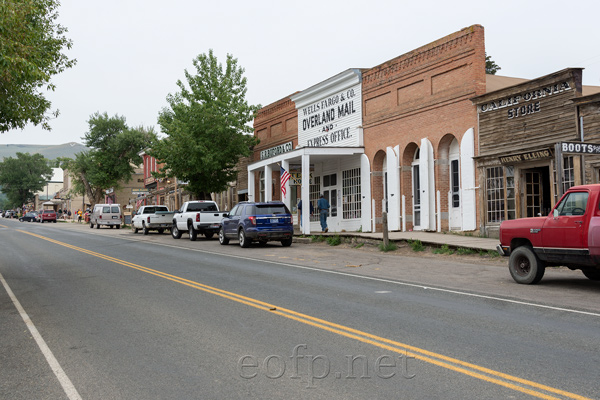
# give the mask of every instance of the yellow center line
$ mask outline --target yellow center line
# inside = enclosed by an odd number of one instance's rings
[[[416,359],[495,384],[536,397],[549,400],[558,398],[547,394],[551,393],[572,399],[583,400],[592,400],[582,396],[494,370],[413,346],[378,336],[304,314],[255,299],[231,292],[139,265],[46,237],[29,232],[18,230],[16,231],[39,238],[74,250],[150,274],[212,294],[228,299],[330,332],[360,341],[390,351],[410,356]],[[533,389],[541,390],[548,393],[539,392]]]

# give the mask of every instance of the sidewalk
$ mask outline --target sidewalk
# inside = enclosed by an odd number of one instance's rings
[[[499,244],[499,240],[494,238],[483,238],[475,236],[467,236],[450,233],[444,233],[417,231],[405,232],[397,232],[395,231],[388,234],[389,240],[395,242],[413,240],[419,240],[425,245],[441,246],[445,244],[452,248],[467,248],[477,250],[496,250],[496,245]],[[374,240],[383,240],[383,232],[377,232],[373,233],[365,232],[332,232],[328,233],[312,232],[311,235],[320,235],[333,236],[338,235],[341,237],[357,237]],[[301,236],[300,231],[295,231],[295,237]]]

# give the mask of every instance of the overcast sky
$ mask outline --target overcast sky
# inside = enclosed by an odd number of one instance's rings
[[[600,18],[600,0],[581,0],[570,3],[563,0],[446,1],[314,0],[287,1],[109,0],[98,1],[62,0],[59,22],[69,30],[68,35],[74,44],[69,56],[78,60],[75,67],[55,77],[56,91],[47,95],[61,115],[51,122],[51,132],[32,126],[0,135],[0,144],[59,144],[71,142],[82,143],[82,137],[88,129],[87,119],[95,112],[124,115],[129,126],[153,126],[160,131],[157,121],[158,112],[167,105],[166,96],[177,91],[176,80],[184,78],[184,70],[193,71],[192,59],[212,48],[219,61],[224,62],[227,54],[232,54],[244,69],[248,82],[247,100],[252,104],[266,105],[314,85],[349,68],[370,68],[471,25],[479,24],[485,27],[486,51],[501,68],[498,75],[532,79],[569,67],[583,67],[583,85],[600,86]]]

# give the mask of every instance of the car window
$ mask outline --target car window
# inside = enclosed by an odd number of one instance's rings
[[[109,213],[110,211],[110,206],[105,206],[102,208],[102,212],[105,213]]]
[[[556,209],[558,210],[559,215],[563,216],[584,215],[587,205],[588,196],[588,192],[571,192],[566,195]]]
[[[289,214],[289,212],[286,206],[282,204],[280,205],[273,205],[270,204],[266,205],[255,205],[255,210],[254,214],[258,215],[275,214]]]
[[[114,213],[120,213],[119,207],[117,206],[112,206],[111,208],[111,212]]]
[[[189,203],[188,206],[187,211],[219,211],[214,203]]]
[[[229,213],[230,216],[234,216],[237,211],[238,211],[239,207],[239,205],[237,205],[232,208],[232,209]]]

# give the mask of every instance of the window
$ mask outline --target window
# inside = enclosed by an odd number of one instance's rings
[[[503,167],[494,167],[486,169],[486,190],[487,222],[500,222],[505,219],[504,214],[505,210],[504,193],[504,180]]]
[[[506,166],[504,170],[506,177],[506,219],[516,219],[516,210],[515,191],[514,166]]]
[[[317,202],[320,196],[321,187],[320,182],[320,176],[318,176],[313,178],[310,187],[310,192],[309,196],[310,202],[313,206],[316,211]],[[319,215],[315,212],[310,218],[311,221],[319,221]]]
[[[567,215],[570,216],[576,216],[583,215],[585,212],[587,204],[588,196],[588,192],[574,192],[567,194],[561,203],[556,208],[561,216]]]
[[[361,218],[361,183],[360,168],[356,168],[350,170],[342,171],[342,187],[343,199],[342,197],[343,206],[342,219],[352,219]]]
[[[264,202],[265,200],[265,176],[264,171],[260,171],[259,176],[259,200],[260,202]]]
[[[119,207],[115,206],[112,206],[111,209],[111,213],[120,213]]]
[[[573,155],[568,157],[564,157],[563,162],[563,192],[565,192],[571,187],[575,185],[575,176],[574,159]]]
[[[451,160],[451,180],[452,202],[452,207],[460,207],[460,198],[459,193],[460,189],[459,178],[459,160]]]

